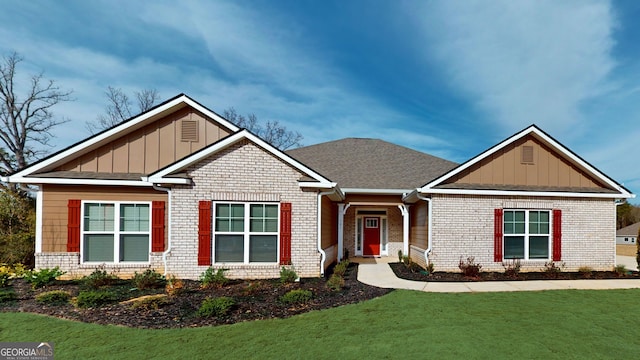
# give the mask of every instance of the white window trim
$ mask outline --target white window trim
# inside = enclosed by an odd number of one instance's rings
[[[354,250],[355,256],[363,256],[363,234],[360,234],[358,230],[358,223],[361,222],[362,224],[362,230],[364,231],[366,225],[364,221],[364,217],[376,217],[380,219],[378,222],[378,226],[380,229],[380,256],[388,256],[389,246],[389,226],[388,215],[385,209],[381,209],[377,208],[375,209],[367,209],[365,210],[378,211],[385,211],[385,215],[379,214],[381,215],[358,214],[356,211],[356,215],[354,227],[354,232],[355,236],[354,241]],[[386,223],[386,228],[383,229],[383,219]],[[386,246],[383,245],[383,239],[386,239]],[[360,250],[358,250],[358,245],[360,245]]]
[[[502,233],[502,247],[503,261],[511,261],[516,260],[536,262],[547,262],[551,260],[552,256],[553,230],[553,211],[550,209],[523,209],[503,208]],[[525,211],[525,234],[506,234],[504,227],[505,222],[504,219],[504,213],[508,211]],[[533,211],[543,211],[549,213],[549,230],[548,234],[529,234],[529,214]],[[529,236],[543,236],[548,235],[548,257],[544,259],[537,258],[533,259],[529,259]],[[505,258],[505,238],[508,236],[524,236],[524,258],[520,259],[509,259]]]
[[[281,216],[281,207],[279,202],[249,202],[227,201],[213,201],[212,208],[212,237],[211,239],[212,263],[218,265],[227,265],[232,266],[241,264],[248,265],[268,265],[279,264],[280,254],[280,238]],[[240,232],[216,231],[216,210],[218,204],[240,204],[244,206],[244,231]],[[241,233],[243,237],[243,247],[244,251],[243,258],[243,262],[216,262],[215,245],[216,235],[240,235]],[[278,216],[277,227],[277,232],[250,232],[250,211],[251,205],[277,205],[277,212]],[[277,249],[275,262],[249,262],[250,254],[250,235],[276,235],[276,245]]]
[[[152,203],[149,201],[115,201],[93,200],[81,200],[80,229],[80,260],[81,264],[114,264],[149,265],[151,261],[152,235]],[[114,228],[113,232],[114,236],[114,262],[96,261],[84,261],[84,252],[85,234],[104,234],[107,232],[101,231],[85,231],[85,213],[84,211],[86,203],[91,204],[114,204]],[[134,262],[130,261],[120,261],[120,234],[144,234],[140,232],[120,231],[120,205],[124,205],[137,204],[145,204],[149,206],[149,227],[147,232],[149,244],[148,245],[149,250],[148,261],[142,262],[138,261]]]

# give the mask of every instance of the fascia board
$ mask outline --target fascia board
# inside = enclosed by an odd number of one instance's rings
[[[574,192],[551,192],[529,191],[518,191],[496,190],[483,190],[461,189],[420,189],[420,193],[429,194],[441,194],[464,195],[500,196],[529,196],[552,197],[569,197],[592,198],[610,198],[614,199],[623,198],[634,198],[636,195],[630,194],[623,195],[623,194],[592,193]]]
[[[404,195],[410,192],[415,189],[379,189],[357,188],[343,188],[343,192],[346,194],[370,194],[393,195]]]
[[[135,126],[148,119],[183,103],[187,104],[200,112],[213,119],[234,132],[238,131],[239,128],[185,95],[181,95],[163,105],[144,113],[133,119],[84,141],[62,152],[14,174],[17,177],[25,177],[62,160],[76,153],[112,137],[123,131]]]
[[[216,143],[205,149],[183,159],[151,175],[150,178],[162,178],[163,183],[166,179],[164,176],[183,169],[243,139],[247,139],[264,149],[271,154],[288,164],[322,183],[331,183],[329,180],[316,173],[316,172],[302,164],[246,130],[242,130]]]
[[[40,178],[18,177],[11,176],[10,179],[12,183],[39,184],[49,184],[72,185],[92,185],[115,186],[133,186],[148,187],[154,185],[151,183],[134,180],[115,180],[93,179],[80,179],[58,178]]]
[[[445,180],[454,176],[483,160],[489,156],[510,144],[529,134],[533,133],[549,145],[590,173],[604,183],[610,186],[621,193],[616,197],[634,197],[631,193],[614,181],[592,166],[561,144],[542,131],[534,125],[532,125],[484,152],[458,167],[427,184],[420,189],[421,192],[428,192]]]

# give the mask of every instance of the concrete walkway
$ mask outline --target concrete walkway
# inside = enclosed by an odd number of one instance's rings
[[[560,290],[569,289],[623,289],[640,288],[640,279],[583,280],[544,280],[522,281],[495,281],[473,282],[423,282],[406,280],[396,277],[387,262],[393,262],[395,258],[389,257],[387,258],[354,258],[350,260],[359,263],[358,280],[363,283],[374,286],[384,288],[415,290],[419,291],[452,293],[461,292],[494,292],[517,291]]]

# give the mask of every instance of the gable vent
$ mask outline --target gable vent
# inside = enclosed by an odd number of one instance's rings
[[[521,157],[521,163],[524,164],[533,164],[534,162],[534,150],[533,146],[532,146],[524,145],[526,146],[522,146]]]
[[[183,120],[181,123],[181,141],[189,141],[198,142],[198,122],[193,120]]]

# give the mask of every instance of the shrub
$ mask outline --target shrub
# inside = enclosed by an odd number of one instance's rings
[[[201,286],[205,288],[214,287],[218,288],[222,287],[227,284],[230,280],[226,277],[225,273],[229,269],[215,269],[212,267],[210,267],[201,274],[200,278]]]
[[[9,268],[5,269],[4,267],[0,267],[0,288],[3,287],[7,286],[10,278],[11,278],[11,274],[8,269]]]
[[[59,267],[52,268],[54,269],[44,268],[38,271],[32,270],[26,271],[24,275],[24,280],[30,284],[31,284],[32,288],[37,288],[42,287],[51,283],[58,277],[66,273],[66,272],[60,270]]]
[[[143,273],[139,273],[135,272],[132,280],[135,287],[139,289],[143,289],[160,288],[165,286],[166,282],[165,277],[161,274],[152,269],[146,269]]]
[[[546,262],[542,270],[545,274],[546,277],[551,278],[558,278],[559,275],[563,270],[566,264],[562,263],[557,264],[556,262],[550,261],[551,262]]]
[[[580,267],[579,267],[578,271],[582,276],[584,278],[591,278],[593,274],[592,275],[593,269],[590,267],[586,266],[582,266]]]
[[[17,297],[15,292],[11,289],[6,289],[8,290],[0,290],[0,304],[6,303],[14,301]]]
[[[52,291],[44,292],[36,296],[36,300],[37,302],[49,305],[60,305],[68,303],[71,296],[68,292],[61,290],[54,290]]]
[[[350,265],[350,261],[348,260],[343,260],[337,264],[334,268],[333,273],[342,276],[344,276],[347,270],[349,265]]]
[[[344,285],[345,283],[344,279],[341,275],[333,274],[329,279],[326,284],[326,286],[330,289],[334,291],[340,291]]]
[[[313,295],[312,291],[308,290],[300,289],[296,289],[288,292],[279,299],[282,303],[290,305],[293,304],[301,304],[306,303],[311,300]]]
[[[198,315],[202,317],[223,316],[227,314],[235,304],[235,302],[231,297],[224,297],[209,298],[205,299],[201,305],[198,311]]]
[[[626,269],[625,265],[621,264],[615,266],[614,270],[618,277],[619,276],[623,276],[627,273],[627,269]]]
[[[403,262],[403,254],[402,250],[398,250],[397,254],[398,256],[398,262],[401,263]]]
[[[285,267],[282,267],[280,271],[280,282],[284,284],[285,283],[291,283],[295,282],[298,278],[297,274],[293,269],[289,269]]]
[[[156,310],[163,306],[170,304],[171,302],[166,295],[162,294],[158,294],[156,295],[145,296],[141,298],[132,300],[131,302],[131,308],[133,309]]]
[[[459,262],[459,268],[462,272],[465,277],[474,278],[478,278],[480,274],[482,268],[481,264],[475,262],[475,257],[471,256],[467,258],[464,262],[461,256]]]
[[[432,274],[434,271],[434,265],[430,260],[429,263],[427,265],[426,271],[430,274]]]
[[[113,293],[108,291],[96,291],[93,290],[89,291],[81,291],[78,296],[76,301],[77,307],[90,308],[100,307],[104,305],[116,302],[118,300],[117,295]]]
[[[521,264],[519,259],[513,259],[512,261],[508,262],[503,262],[502,265],[504,269],[505,276],[506,276],[513,279],[517,279],[519,275],[521,267]]]
[[[176,278],[176,277],[172,275],[167,278],[167,282],[165,288],[166,291],[169,296],[176,296],[180,294],[184,291],[183,287],[184,287],[183,281],[179,279]]]
[[[86,286],[92,288],[97,288],[112,285],[117,282],[118,278],[115,274],[109,274],[103,269],[98,268],[91,273],[91,274],[86,276],[82,278],[81,282]]]

